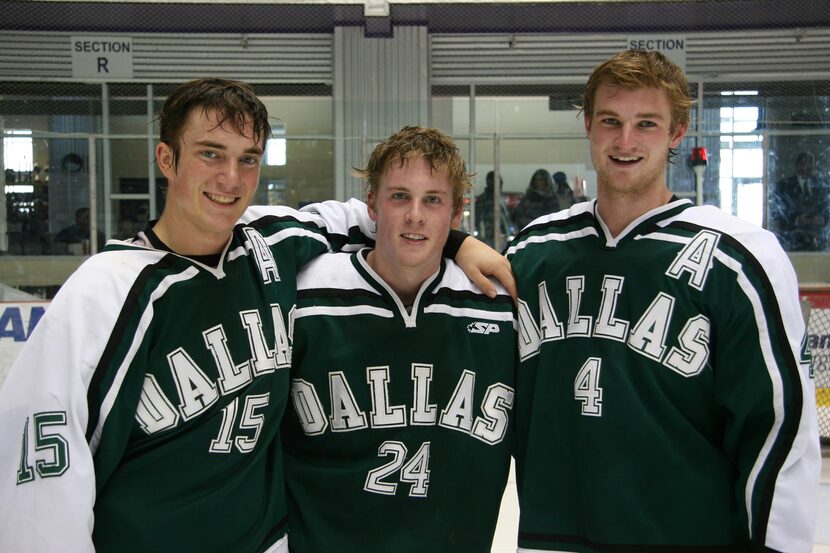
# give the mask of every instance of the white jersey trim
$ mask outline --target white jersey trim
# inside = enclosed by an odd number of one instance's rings
[[[165,294],[168,289],[175,284],[193,278],[199,274],[199,270],[194,267],[190,267],[178,274],[167,277],[154,289],[147,308],[143,313],[136,332],[131,343],[130,347],[116,373],[114,380],[102,402],[97,424],[89,443],[92,454],[96,452],[108,414],[112,409],[120,390],[121,386],[135,355],[143,340],[145,333],[154,317],[153,303]]]
[[[411,307],[411,312],[407,310],[397,293],[383,278],[374,271],[361,251],[355,254],[358,261],[365,271],[372,276],[376,284],[386,290],[395,303],[401,316],[403,319],[407,328],[412,328],[416,326],[417,316],[424,292],[435,279],[438,275],[440,271],[440,267],[431,275],[425,279],[418,291],[414,301]]]
[[[595,228],[591,227],[586,227],[577,231],[565,233],[551,233],[544,235],[531,236],[523,240],[519,243],[509,248],[505,254],[512,255],[528,246],[532,244],[537,244],[552,241],[558,241],[562,242],[586,237],[587,236],[597,236],[599,235]]]
[[[313,307],[297,308],[295,311],[295,318],[299,318],[313,316],[348,316],[364,314],[365,315],[374,315],[386,318],[394,318],[394,314],[391,310],[370,306],[350,306],[346,307],[332,306],[311,306]]]
[[[682,204],[692,205],[690,200],[684,199],[682,200],[672,201],[667,204],[660,206],[645,213],[628,224],[617,236],[613,236],[600,214],[598,208],[595,212],[595,216],[605,234],[607,247],[616,247],[620,241],[627,237],[632,231],[644,221],[666,211],[672,210]]]
[[[289,238],[296,237],[312,238],[320,242],[328,248],[330,248],[330,244],[323,236],[318,233],[302,227],[295,227],[282,230],[267,237],[263,236],[263,239],[267,245],[271,246]],[[227,260],[232,261],[243,255],[246,255],[251,248],[244,245],[240,245],[228,253]]]
[[[446,314],[458,317],[465,317],[477,319],[482,319],[509,322],[513,321],[514,317],[512,312],[496,312],[484,310],[468,308],[459,308],[443,304],[434,304],[424,308],[424,313],[435,313]]]
[[[263,553],[289,553],[288,544],[288,535],[284,536]]]
[[[748,520],[748,533],[752,533],[754,514],[752,507],[752,497],[757,485],[758,476],[767,463],[771,450],[781,431],[787,412],[784,402],[783,379],[775,359],[763,303],[755,287],[747,276],[742,263],[719,248],[714,251],[714,258],[736,273],[736,281],[753,307],[759,342],[772,389],[774,421],[748,477],[744,493],[744,502]],[[684,212],[659,224],[664,227],[677,220],[688,221],[721,233],[740,235],[739,241],[753,255],[764,270],[777,297],[782,298],[798,290],[794,272],[776,264],[779,257],[775,255],[777,244],[768,232],[738,221],[718,219],[716,209],[701,208],[690,213]],[[794,489],[790,480],[800,478],[794,471],[790,478],[777,478],[766,528],[766,544],[779,550],[809,551],[811,547],[809,536],[800,544],[793,543],[793,516],[807,505],[817,503],[817,497],[788,497],[788,490]],[[779,301],[788,343],[795,361],[799,361],[800,337],[804,329],[800,312],[789,313],[784,309],[793,302]],[[804,444],[805,439],[816,433],[815,428],[806,428],[802,424],[779,474],[786,472],[793,464],[794,460],[811,458],[808,453],[805,457],[804,450],[812,448],[814,444]],[[807,412],[814,410],[814,382],[806,381],[804,371],[799,370],[803,395],[803,410]],[[690,239],[662,232],[656,232],[635,238],[659,240],[688,244]],[[800,417],[812,427],[816,424],[814,417]],[[813,521],[802,520],[798,522],[814,528]],[[801,475],[810,473],[809,469],[799,468]],[[796,487],[802,491],[807,485]]]

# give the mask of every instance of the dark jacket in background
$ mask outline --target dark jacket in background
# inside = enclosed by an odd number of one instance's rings
[[[517,230],[520,230],[539,216],[555,212],[561,208],[557,196],[552,187],[546,190],[540,191],[530,185],[516,208],[514,216]]]

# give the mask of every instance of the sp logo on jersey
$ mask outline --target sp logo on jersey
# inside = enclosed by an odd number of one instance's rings
[[[467,327],[468,332],[472,334],[481,334],[486,335],[498,333],[500,330],[498,325],[493,323],[488,323],[477,321],[470,323]]]

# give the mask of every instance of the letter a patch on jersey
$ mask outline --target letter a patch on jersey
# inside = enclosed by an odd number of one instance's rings
[[[702,230],[680,251],[672,264],[666,272],[668,276],[678,279],[683,272],[689,272],[689,285],[698,290],[703,290],[708,274],[712,267],[712,259],[720,237],[718,233],[706,230]]]
[[[248,239],[250,250],[255,259],[264,283],[278,282],[281,280],[271,251],[261,234],[259,234],[255,229],[245,226],[244,231]]]

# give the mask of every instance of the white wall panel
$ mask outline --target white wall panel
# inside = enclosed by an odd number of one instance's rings
[[[427,124],[430,88],[428,74],[429,61],[428,36],[424,26],[395,27],[393,38],[365,38],[362,27],[339,27],[335,29],[334,94],[335,98],[335,169],[336,197],[364,197],[362,181],[351,176],[351,167],[363,167],[375,145],[405,125]]]
[[[131,33],[124,35],[132,38],[133,52],[133,80],[140,82],[180,81],[211,75],[244,80],[250,82],[332,84],[332,36],[328,34],[286,34],[280,35]],[[0,36],[0,80],[73,80],[70,34],[47,32],[3,32]],[[116,33],[91,33],[77,32],[78,36],[120,36]]]
[[[594,67],[616,52],[626,48],[628,34],[501,34],[431,34],[431,78],[433,84],[492,84],[515,83],[527,84],[584,82]],[[686,38],[686,70],[691,78],[702,77],[708,80],[724,79],[801,78],[827,78],[830,73],[830,29],[823,28],[731,32],[683,33],[678,35]]]

